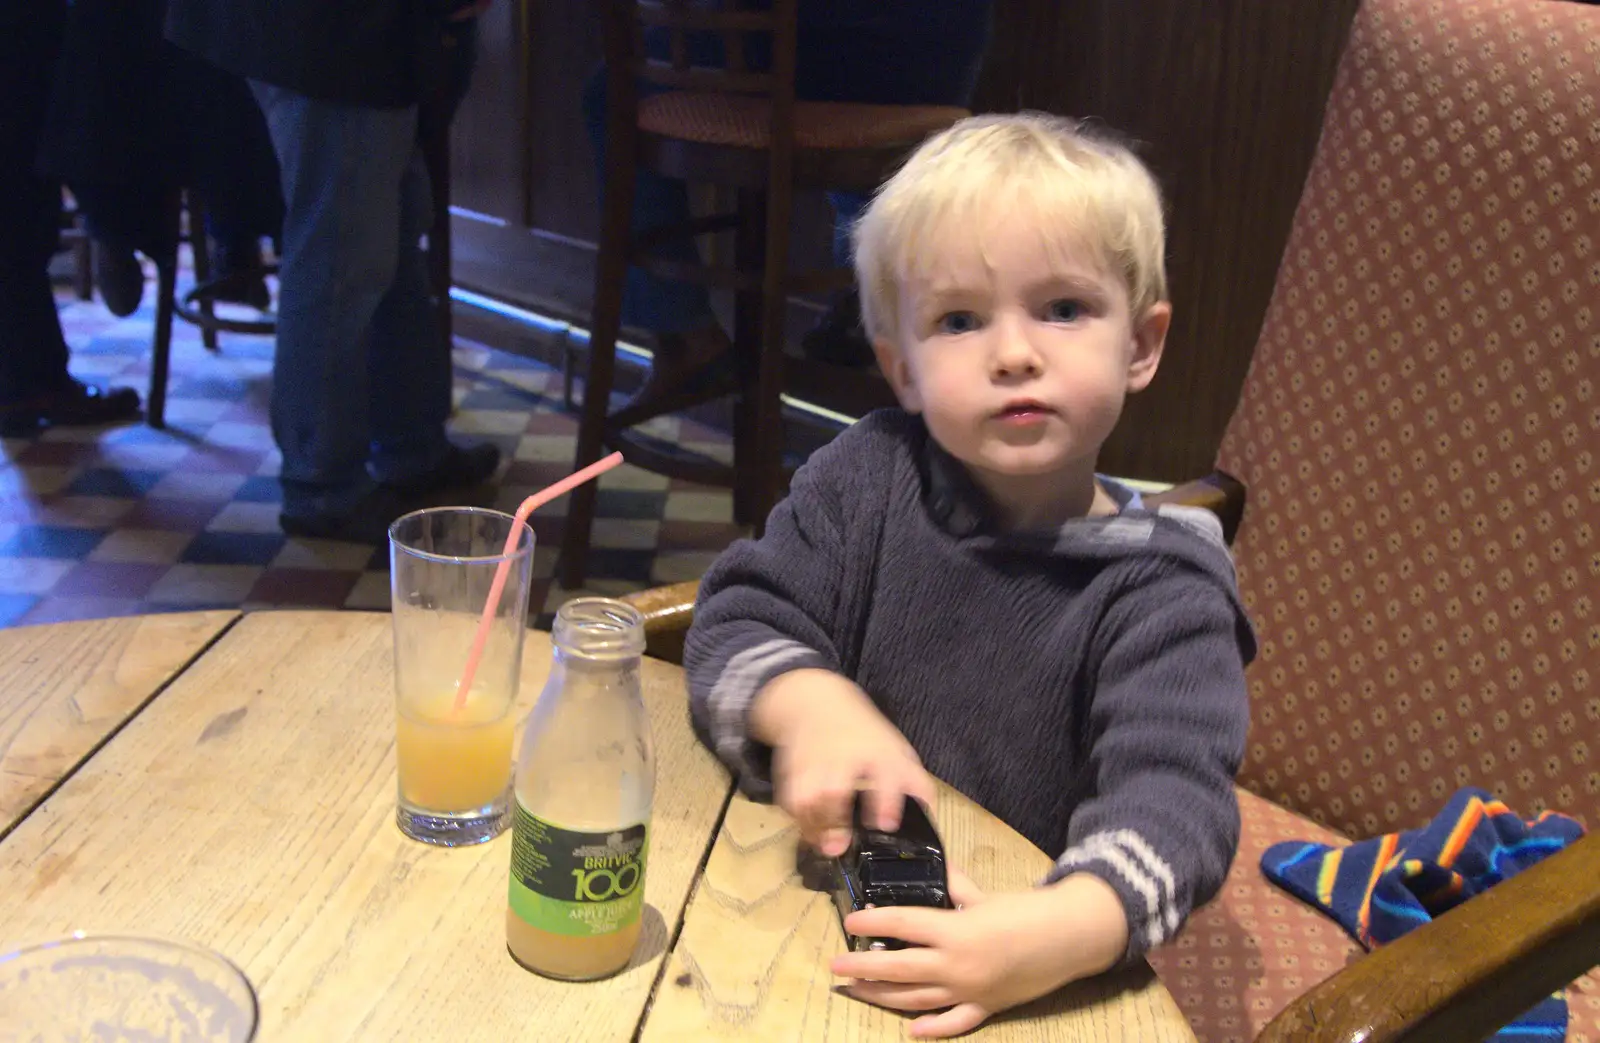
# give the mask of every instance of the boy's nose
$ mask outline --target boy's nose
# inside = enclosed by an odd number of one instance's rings
[[[1042,368],[1039,354],[1025,334],[1020,331],[1007,329],[996,329],[997,341],[992,358],[992,370],[996,378],[1007,379],[1025,378],[1038,376]]]

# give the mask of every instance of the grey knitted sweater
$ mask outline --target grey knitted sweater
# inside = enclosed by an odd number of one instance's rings
[[[787,670],[823,667],[855,680],[915,748],[929,770],[1059,858],[1050,880],[1081,870],[1100,876],[1117,891],[1129,919],[1129,959],[1173,936],[1192,909],[1218,892],[1238,843],[1239,817],[1232,782],[1244,749],[1248,710],[1243,668],[1255,650],[1219,525],[1207,512],[1182,508],[1143,509],[1129,490],[1110,486],[1124,508],[1116,516],[1079,519],[1047,533],[1006,533],[990,524],[984,496],[959,465],[932,441],[920,419],[892,409],[868,416],[811,457],[759,539],[738,542],[704,576],[685,655],[695,729],[754,797],[770,795],[770,752],[747,735],[748,706],[766,683]]]

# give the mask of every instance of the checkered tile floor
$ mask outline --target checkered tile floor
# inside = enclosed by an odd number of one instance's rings
[[[97,430],[52,429],[36,440],[4,440],[0,484],[0,625],[215,607],[388,607],[387,552],[347,544],[286,538],[278,529],[278,459],[267,423],[271,339],[223,334],[220,355],[204,350],[197,331],[180,321],[175,332],[167,431],[157,432],[141,425]],[[602,478],[588,591],[611,594],[697,577],[742,530],[732,524],[728,492],[666,479],[626,465]],[[546,366],[457,338],[455,434],[498,444],[506,454],[496,506],[511,511],[527,494],[570,471],[577,422],[560,408],[560,375]],[[58,299],[77,377],[146,388],[155,296],[152,282],[142,311],[123,320],[63,292]],[[533,518],[537,537],[533,602],[546,617],[572,594],[553,584],[551,574],[565,506],[563,499]],[[660,420],[652,433],[727,458],[726,436],[687,420]]]

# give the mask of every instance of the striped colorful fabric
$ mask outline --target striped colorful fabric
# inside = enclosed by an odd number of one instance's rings
[[[1262,855],[1262,870],[1268,880],[1331,917],[1368,950],[1390,941],[1579,839],[1584,828],[1571,817],[1548,811],[1533,820],[1524,820],[1482,789],[1464,788],[1456,793],[1437,817],[1420,829],[1381,836],[1342,847],[1292,841],[1273,845]],[[1568,1012],[1563,994],[1558,991],[1491,1038],[1497,1042],[1564,1039]]]

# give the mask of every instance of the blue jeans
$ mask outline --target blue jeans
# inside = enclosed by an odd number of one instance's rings
[[[798,19],[796,93],[800,100],[895,104],[969,105],[990,32],[991,0],[801,0]],[[661,333],[683,332],[715,321],[706,288],[660,279],[638,269],[630,269],[625,288],[624,324]],[[641,169],[636,182],[632,225],[638,230],[685,221],[691,215],[684,183]],[[603,68],[590,77],[583,98],[584,118],[594,147],[603,188],[605,169],[606,80]],[[849,229],[868,201],[855,193],[829,193],[835,212],[833,243],[835,262],[844,267],[850,263]],[[691,59],[699,64],[716,65],[722,62],[720,37],[704,35],[690,38]],[[701,260],[692,241],[680,240],[659,247],[659,254],[695,264]],[[665,58],[665,37],[647,35],[647,47]],[[747,47],[751,67],[763,68],[767,56]]]
[[[408,482],[438,468],[451,450],[445,435],[452,393],[451,347],[437,324],[423,239],[432,224],[431,184],[418,142],[418,107],[387,109],[322,102],[260,81],[251,81],[278,156],[285,205],[271,425],[282,456],[283,510],[293,516],[346,513],[379,482]],[[457,43],[437,73],[447,78],[450,114],[467,89],[476,52],[476,24],[468,20],[449,27]]]
[[[285,206],[271,426],[282,455],[283,512],[296,516],[346,513],[380,481],[413,479],[436,467],[449,451],[444,430],[451,406],[452,357],[431,308],[431,290],[422,239],[432,222],[430,184],[417,139],[417,108],[383,109],[323,102],[263,82],[252,82],[279,159]]]

